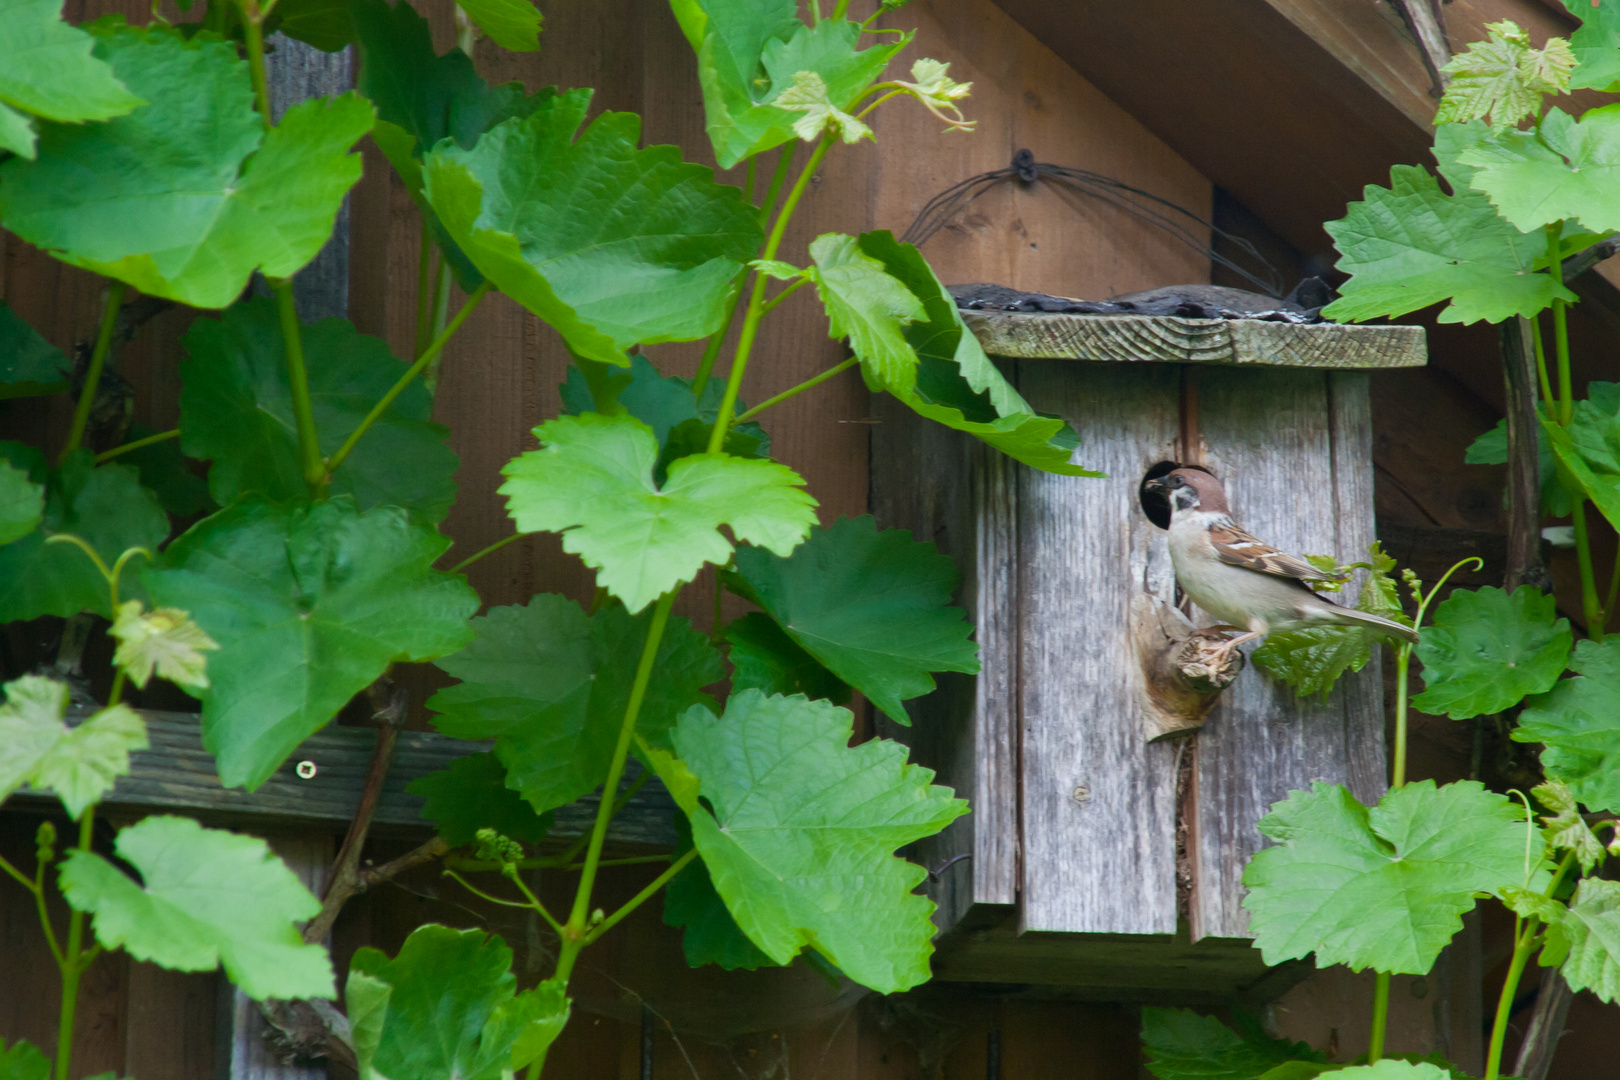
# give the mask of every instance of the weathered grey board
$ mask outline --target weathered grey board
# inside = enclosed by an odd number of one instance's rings
[[[1376,658],[1361,674],[1343,678],[1328,699],[1303,699],[1251,666],[1219,700],[1196,741],[1191,823],[1195,882],[1189,910],[1192,937],[1242,937],[1248,932],[1241,875],[1250,857],[1266,843],[1255,826],[1273,803],[1317,780],[1349,783],[1362,798],[1376,797],[1383,759],[1381,685]],[[1235,517],[1264,540],[1292,552],[1333,554],[1347,562],[1361,560],[1373,536],[1370,433],[1366,375],[1302,370],[1241,370],[1205,369],[1197,372],[1200,429],[1208,451],[1204,460],[1224,481]]]
[[[1049,314],[991,311],[963,311],[963,317],[989,354],[1013,358],[1046,358],[1124,362],[1163,362],[1350,370],[1413,367],[1426,363],[1425,337],[1422,327],[1300,324],[1246,320],[1191,319],[1168,316]]]
[[[1173,456],[1180,423],[1180,369],[1168,365],[1128,366],[1048,360],[1019,362],[1019,389],[1037,411],[1062,415],[1084,437],[1076,460],[1108,474],[1105,478],[1070,478],[1020,468],[1016,519],[1019,536],[1019,642],[1023,845],[1021,927],[1024,931],[1171,934],[1176,930],[1175,745],[1144,743],[1144,681],[1129,628],[1135,596],[1145,589],[1164,596],[1173,586],[1166,548],[1138,506],[1138,486],[1147,469]]]

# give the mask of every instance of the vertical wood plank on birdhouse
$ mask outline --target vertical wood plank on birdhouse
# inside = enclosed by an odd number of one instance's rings
[[[1083,436],[1076,460],[1109,476],[1074,479],[1020,468],[1018,501],[1023,842],[1021,928],[1026,931],[1169,934],[1176,930],[1174,746],[1143,742],[1144,681],[1130,629],[1132,610],[1143,588],[1168,589],[1169,571],[1164,545],[1138,506],[1138,485],[1149,466],[1172,456],[1179,425],[1180,369],[1173,365],[1112,365],[1056,360],[1020,361],[1020,389],[1037,411],[1062,415]]]
[[[1344,446],[1336,446],[1335,429],[1364,426],[1366,380],[1335,383],[1333,373],[1307,370],[1211,368],[1200,372],[1200,428],[1209,452],[1206,461],[1224,481],[1234,517],[1257,536],[1285,550],[1305,554],[1333,554],[1348,562],[1362,559],[1371,530],[1370,478],[1352,480],[1352,474],[1370,467],[1370,452],[1354,431],[1345,430]],[[1314,781],[1347,782],[1352,778],[1351,757],[1365,752],[1366,718],[1380,709],[1381,691],[1376,669],[1345,677],[1327,698],[1301,698],[1251,665],[1219,701],[1199,736],[1190,797],[1191,851],[1195,881],[1189,908],[1192,939],[1247,935],[1241,876],[1250,857],[1267,843],[1256,827],[1271,805]],[[1337,410],[1329,387],[1341,389]]]

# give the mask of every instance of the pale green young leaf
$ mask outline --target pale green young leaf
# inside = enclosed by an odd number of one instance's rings
[[[848,704],[851,694],[850,687],[801,646],[770,616],[760,612],[751,612],[727,625],[724,635],[729,646],[728,659],[733,667],[732,686],[734,690],[756,688],[768,694],[802,694],[811,699],[826,699],[838,704]]]
[[[69,263],[128,282],[144,292],[201,307],[224,307],[239,297],[255,268],[272,277],[289,277],[315,256],[330,235],[342,198],[361,175],[360,157],[347,151],[373,126],[371,105],[354,94],[305,102],[291,108],[268,133],[254,110],[247,67],[233,44],[161,28],[110,28],[99,36],[96,48],[126,85],[151,104],[102,124],[41,123],[39,160],[14,159],[0,166],[0,219],[11,230]]]
[[[1620,812],[1620,639],[1609,639],[1604,642],[1581,641],[1568,665],[1577,675],[1559,682],[1550,692],[1534,700],[1520,713],[1518,726],[1511,733],[1516,741],[1545,744],[1540,759],[1547,778],[1567,784],[1576,798],[1591,810]]]
[[[421,817],[434,823],[440,836],[452,847],[472,843],[480,829],[493,828],[502,835],[521,842],[536,842],[545,836],[551,825],[550,815],[537,814],[521,795],[506,786],[507,769],[493,753],[478,753],[456,758],[447,767],[417,778],[406,785],[406,790],[425,799]]]
[[[698,778],[706,804],[687,807],[695,842],[716,889],[744,932],[773,961],[784,964],[809,945],[857,982],[884,993],[898,992],[928,980],[933,933],[932,902],[913,893],[926,872],[892,854],[897,848],[940,830],[968,809],[946,789],[932,785],[932,771],[906,763],[905,747],[879,738],[852,747],[853,714],[830,704],[744,691],[730,698],[722,719],[701,706],[687,711],[671,734],[676,753]]]
[[[1565,93],[1576,59],[1567,41],[1554,36],[1539,50],[1531,45],[1528,34],[1510,20],[1485,25],[1488,39],[1472,43],[1464,52],[1456,55],[1440,69],[1451,76],[1434,123],[1465,122],[1488,118],[1494,126],[1511,127],[1539,113],[1543,95]]]
[[[357,950],[351,962],[346,994],[351,1014],[365,1016],[365,1036],[357,1041],[362,1080],[501,1080],[524,1068],[549,1047],[568,1020],[569,1003],[562,985],[552,980],[530,990],[517,992],[511,951],[500,937],[477,930],[458,930],[430,923],[413,931],[393,960],[371,946]]]
[[[294,407],[276,301],[263,296],[233,305],[218,319],[196,319],[182,341],[189,358],[181,364],[181,445],[187,456],[212,462],[208,483],[214,500],[225,506],[247,495],[282,504],[309,498],[299,448]],[[417,523],[434,524],[443,519],[455,499],[458,458],[447,444],[448,429],[431,421],[432,396],[418,379],[402,391],[330,478],[329,493],[351,496],[362,511],[382,504],[403,507]],[[332,318],[301,327],[301,334],[318,442],[323,455],[335,452],[407,369],[382,339],[358,333],[348,321]]]
[[[1612,1003],[1620,998],[1620,882],[1589,878],[1580,882],[1561,918],[1549,925],[1549,940],[1542,960],[1543,964],[1557,963],[1565,979],[1574,991],[1589,990],[1602,1001]]]
[[[1553,813],[1541,816],[1548,848],[1555,851],[1572,850],[1583,871],[1589,873],[1604,856],[1604,846],[1585,820],[1572,790],[1563,781],[1551,780],[1532,789],[1531,793],[1541,805]]]
[[[257,788],[303,740],[330,721],[339,709],[398,660],[423,661],[454,652],[472,637],[466,621],[478,608],[478,598],[461,577],[430,569],[450,542],[427,528],[410,523],[402,510],[384,507],[360,513],[342,496],[309,507],[279,508],[253,503],[233,505],[194,527],[168,547],[159,566],[142,574],[155,603],[182,609],[221,646],[208,662],[209,688],[200,692],[204,743],[216,756],[224,786]]]
[[[324,946],[304,943],[296,923],[316,915],[321,905],[261,839],[203,827],[190,818],[153,816],[120,831],[114,845],[118,856],[141,876],[138,884],[101,856],[81,850],[69,851],[60,878],[65,898],[74,909],[92,914],[96,939],[107,949],[123,948],[133,957],[179,971],[210,971],[222,963],[231,981],[252,998],[332,998],[334,993],[332,964]]]
[[[948,76],[949,63],[923,58],[914,62],[911,71],[913,81],[896,80],[896,85],[906,89],[934,115],[948,124],[948,130],[972,130],[976,122],[965,120],[956,102],[970,96],[972,83],[957,82]]]
[[[737,458],[723,453],[690,455],[673,463],[662,488],[652,480],[659,449],[651,428],[632,417],[590,413],[557,418],[534,429],[543,448],[520,455],[502,469],[508,479],[499,489],[520,532],[560,531],[564,548],[598,571],[598,582],[635,613],[677,585],[690,581],[706,562],[723,566],[730,558],[734,546],[719,529],[727,526],[736,540],[786,555],[804,539],[815,521],[815,500],[804,491],[798,474],[775,462]]]
[[[543,593],[524,605],[497,607],[472,621],[473,641],[464,649],[435,663],[461,682],[435,693],[427,703],[441,732],[461,739],[496,739],[494,753],[506,770],[505,783],[540,813],[566,805],[599,787],[610,763],[651,616],[631,617],[618,604],[608,604],[592,616],[564,597]],[[667,746],[667,731],[681,711],[695,703],[711,701],[701,690],[724,676],[714,647],[683,618],[670,619],[655,658],[652,677],[638,717],[638,732],[652,745]]]
[[[807,271],[789,263],[778,260],[758,259],[750,262],[749,266],[777,280],[786,281],[806,277]]]
[[[1536,272],[1536,261],[1546,254],[1546,238],[1538,232],[1529,236],[1502,219],[1486,196],[1473,190],[1445,195],[1434,176],[1418,166],[1394,166],[1389,189],[1368,185],[1362,202],[1350,204],[1345,218],[1325,224],[1340,253],[1338,269],[1352,276],[1340,289],[1341,296],[1322,311],[1327,317],[1347,322],[1399,316],[1448,300],[1438,319],[1442,322],[1499,322],[1517,315],[1531,316],[1561,298],[1572,303],[1577,297],[1549,274]]]
[[[1203,1016],[1187,1009],[1148,1008],[1141,1010],[1141,1045],[1148,1059],[1147,1070],[1159,1080],[1253,1080],[1270,1069],[1291,1061],[1320,1062],[1326,1059],[1306,1044],[1271,1038],[1256,1030],[1241,1035],[1212,1016]]]
[[[147,748],[146,728],[140,717],[124,705],[110,706],[70,729],[63,719],[70,698],[66,684],[30,674],[5,684],[5,702],[0,705],[0,802],[23,784],[56,793],[73,819],[78,820],[86,807],[99,801],[120,777],[129,774],[129,753]]]
[[[1337,964],[1395,973],[1427,974],[1442,948],[1461,927],[1461,915],[1475,905],[1475,894],[1525,884],[1524,825],[1516,804],[1470,780],[1438,787],[1425,779],[1388,792],[1372,810],[1360,805],[1344,786],[1315,782],[1310,792],[1294,791],[1259,823],[1260,832],[1279,843],[1256,854],[1243,874],[1250,925],[1268,965],[1314,953],[1319,968]]]
[[[1564,0],[1564,5],[1582,24],[1571,37],[1570,46],[1578,64],[1570,84],[1572,88],[1590,88],[1605,92],[1620,91],[1620,9],[1611,2],[1594,5],[1588,0]]]
[[[18,1040],[10,1048],[6,1047],[4,1039],[0,1039],[0,1080],[51,1080],[51,1063],[39,1049],[25,1040]]]
[[[1424,712],[1459,719],[1499,712],[1528,696],[1550,690],[1567,665],[1574,639],[1567,619],[1557,618],[1555,598],[1530,587],[1520,587],[1511,594],[1492,586],[1476,590],[1455,589],[1434,611],[1433,625],[1425,629],[1415,653],[1423,665],[1424,691],[1413,699],[1413,707]]]
[[[815,267],[808,272],[828,313],[830,337],[848,338],[851,349],[860,360],[869,385],[905,397],[916,387],[918,356],[906,340],[904,327],[924,317],[925,306],[905,285],[888,273],[883,263],[861,251],[857,237],[832,232],[819,237],[809,245]]]
[[[1409,1061],[1387,1058],[1372,1065],[1349,1067],[1332,1071],[1335,1080],[1406,1080],[1465,1080],[1461,1075],[1431,1062]]]
[[[779,108],[802,114],[792,125],[795,136],[807,142],[817,141],[825,132],[837,137],[847,144],[853,144],[864,138],[874,138],[872,131],[865,123],[840,109],[832,103],[825,83],[819,74],[813,71],[800,71],[795,74],[793,83],[777,95],[774,104]]]
[[[424,162],[425,195],[452,237],[483,275],[558,331],[576,354],[606,363],[628,364],[625,349],[633,344],[688,340],[706,336],[720,327],[735,278],[763,238],[757,214],[736,188],[716,183],[711,169],[681,161],[677,148],[662,145],[637,149],[641,122],[634,114],[605,112],[580,131],[589,102],[589,91],[575,91],[541,101],[529,116],[504,121],[483,135],[470,151],[448,140],[433,148]]]
[[[933,671],[978,672],[979,664],[970,624],[951,600],[960,576],[955,564],[929,543],[914,541],[909,530],[879,530],[871,517],[841,518],[829,528],[816,531],[785,559],[757,548],[739,548],[728,584],[761,607],[795,642],[840,679],[862,692],[878,708],[898,723],[910,723],[902,702],[934,690]]]
[[[1620,197],[1615,186],[1620,180],[1620,104],[1591,110],[1578,120],[1558,108],[1551,109],[1533,131],[1501,130],[1458,155],[1458,161],[1475,169],[1472,187],[1486,194],[1504,219],[1526,233],[1565,219],[1578,219],[1585,230],[1605,232],[1620,228]]]
[[[542,24],[542,15],[530,0],[457,0],[459,6],[474,23],[492,40],[503,48],[512,51],[532,52],[539,50],[539,35]]]
[[[138,688],[144,688],[154,673],[178,685],[199,690],[208,688],[205,652],[218,650],[219,645],[191,620],[187,612],[172,608],[160,608],[148,611],[138,599],[120,603],[109,634],[120,642],[112,660]]]
[[[26,471],[13,466],[8,462],[0,461],[0,545],[9,544],[31,533],[42,523],[44,515],[44,487],[32,481]]]
[[[61,350],[52,345],[7,305],[0,301],[0,384],[30,383],[41,384],[65,383],[69,376],[71,365]]]
[[[1341,676],[1350,671],[1361,671],[1385,636],[1360,627],[1318,627],[1274,632],[1251,657],[1259,668],[1290,686],[1300,695],[1328,694]],[[1385,553],[1377,541],[1369,547],[1370,562],[1355,565],[1368,571],[1354,608],[1409,624],[1410,620],[1402,613],[1394,573],[1396,561]],[[1340,568],[1333,557],[1306,555],[1306,559],[1320,570],[1348,572],[1350,568]],[[1318,586],[1319,591],[1337,591],[1343,584],[1330,588]]]
[[[6,147],[28,159],[35,157],[34,130],[24,113],[60,122],[98,121],[125,114],[145,103],[121,83],[105,60],[92,54],[96,40],[88,33],[61,20],[62,0],[0,0],[0,108],[8,115]]]

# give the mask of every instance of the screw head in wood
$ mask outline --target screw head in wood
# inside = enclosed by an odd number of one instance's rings
[[[317,774],[318,769],[316,763],[311,760],[303,760],[298,763],[295,768],[296,775],[300,778],[306,780],[314,778]]]
[[[1071,794],[1071,799],[1077,804],[1084,804],[1090,801],[1092,797],[1092,792],[1088,785],[1082,783],[1075,786]]]

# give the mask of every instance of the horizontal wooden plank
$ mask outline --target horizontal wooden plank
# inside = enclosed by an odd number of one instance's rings
[[[236,821],[269,822],[342,831],[354,815],[377,736],[373,728],[332,725],[313,735],[255,792],[221,786],[212,755],[202,746],[199,719],[195,714],[145,712],[150,748],[132,755],[131,774],[121,779],[101,805],[105,810],[144,813],[170,810]],[[420,817],[424,799],[405,790],[411,781],[447,766],[453,759],[488,749],[491,744],[453,739],[436,733],[410,731],[401,733],[373,822],[379,832],[431,834],[433,826]],[[608,837],[614,842],[672,846],[675,842],[672,799],[656,778],[649,782],[614,819]],[[552,836],[577,837],[591,828],[599,802],[594,795],[557,811]],[[20,803],[37,805],[55,802],[52,796],[24,791],[13,797]],[[623,784],[627,786],[640,774],[639,764],[631,760]],[[307,779],[298,776],[299,764],[312,763],[315,772]]]
[[[1162,362],[1348,370],[1420,367],[1428,361],[1423,327],[1292,323],[1251,320],[1191,319],[1171,316],[1097,315],[964,310],[961,314],[988,354],[1006,357],[1067,359],[1119,362]]]

